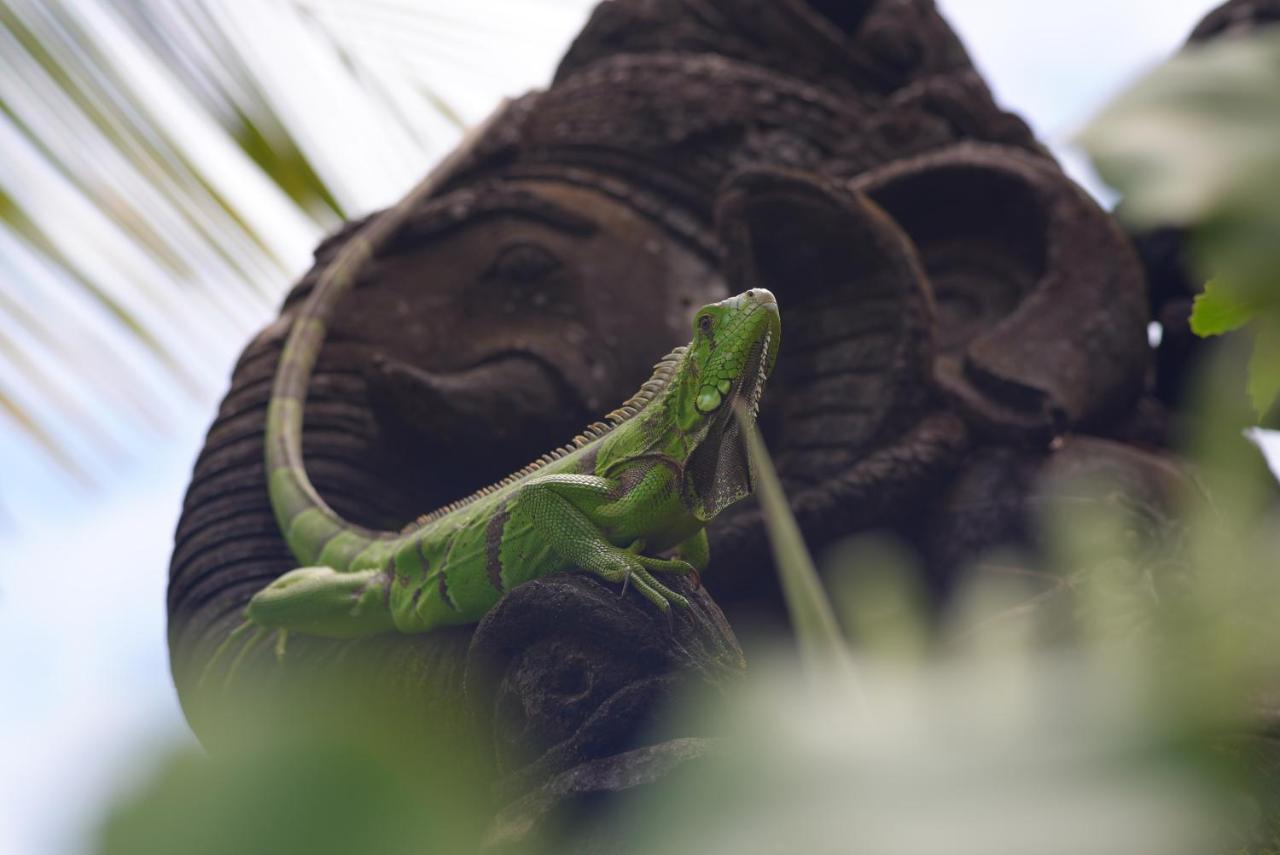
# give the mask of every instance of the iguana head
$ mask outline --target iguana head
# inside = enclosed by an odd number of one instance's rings
[[[733,410],[740,405],[753,420],[757,414],[765,383],[775,364],[780,340],[780,316],[774,295],[766,289],[754,289],[703,308],[695,315],[693,337],[673,383],[675,416],[684,439],[686,484],[694,517],[709,522],[724,508],[750,494],[753,487],[745,442]]]

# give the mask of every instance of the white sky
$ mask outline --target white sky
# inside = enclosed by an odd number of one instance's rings
[[[213,410],[211,401],[176,415],[174,433],[166,440],[145,439],[144,461],[116,474],[113,487],[89,499],[69,501],[37,481],[39,472],[0,435],[4,501],[14,504],[32,496],[21,531],[0,529],[0,683],[7,688],[0,709],[0,855],[77,853],[110,797],[122,791],[152,748],[188,738],[170,683],[164,639],[164,589],[170,540],[189,470]],[[1010,0],[946,0],[941,3],[1004,104],[1026,116],[1044,138],[1060,148],[1110,95],[1174,49],[1211,3],[1194,0],[1081,0],[1063,4]],[[578,0],[489,0],[489,6],[502,6],[508,31],[528,31],[535,10],[549,21],[534,38],[504,42],[496,73],[484,78],[442,81],[469,121],[483,114],[494,97],[541,84],[590,5]],[[388,203],[403,193],[421,169],[397,142],[402,157],[392,168],[357,155],[370,129],[337,112],[326,117],[333,144],[316,154],[326,175],[346,174],[345,192],[356,210]],[[464,20],[475,15],[473,0],[435,0],[418,7]],[[320,91],[320,87],[297,87],[296,72],[278,67],[272,97],[287,105],[290,92]],[[308,0],[317,13],[340,15],[359,6],[327,0]],[[404,133],[447,140],[450,129],[417,125]],[[416,70],[439,81],[451,68],[446,62]],[[225,377],[238,342],[231,342],[217,360]]]

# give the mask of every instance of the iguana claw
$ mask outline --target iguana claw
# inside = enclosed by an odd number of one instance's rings
[[[629,577],[637,591],[656,605],[663,613],[669,613],[672,604],[682,608],[688,608],[690,604],[687,598],[664,585],[649,571],[642,569],[631,570]]]
[[[227,656],[233,646],[249,633],[227,668],[221,684],[224,690],[232,684],[241,665],[248,655],[272,634],[272,630],[247,619],[236,627],[217,648],[203,670],[198,686],[203,687],[209,682],[221,661]],[[278,661],[283,661],[288,633],[287,629],[276,630],[275,654]]]

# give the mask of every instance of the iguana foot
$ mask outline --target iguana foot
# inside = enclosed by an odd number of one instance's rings
[[[284,662],[289,630],[281,628],[275,629],[261,625],[252,620],[245,620],[231,632],[215,651],[203,671],[198,685],[204,686],[210,680],[223,658],[228,655],[232,647],[239,643],[240,647],[229,664],[222,682],[224,689],[230,686],[245,659],[266,640],[275,635],[274,653],[278,662]]]
[[[699,571],[695,565],[681,558],[672,558],[666,559],[647,556],[642,553],[645,546],[645,540],[636,540],[626,550],[634,560],[640,563],[644,568],[652,573],[692,574],[696,577]]]
[[[664,613],[669,613],[671,604],[683,608],[688,608],[690,604],[687,598],[664,585],[649,571],[642,568],[631,570],[624,580],[623,589],[624,594],[628,583],[632,585],[641,595],[652,602]]]
[[[232,683],[243,661],[269,634],[270,630],[257,624],[250,620],[246,620],[229,633],[226,639],[220,644],[204,667],[199,683],[202,687],[210,681],[222,661],[238,643],[239,648],[227,668],[222,684],[224,689]]]
[[[659,559],[638,554],[644,547],[644,541],[637,541],[628,548],[619,552],[616,565],[606,568],[592,568],[592,572],[609,581],[622,581],[620,596],[625,594],[628,586],[634,587],[640,594],[653,603],[664,613],[669,613],[672,604],[684,608],[690,607],[688,599],[663,584],[654,574],[659,573],[697,574],[696,568],[684,561],[676,559]]]

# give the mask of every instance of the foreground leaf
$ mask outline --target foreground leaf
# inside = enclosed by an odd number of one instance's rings
[[[1280,34],[1274,30],[1188,49],[1146,77],[1114,101],[1084,133],[1081,140],[1102,176],[1124,195],[1119,213],[1141,228],[1174,225],[1188,227],[1191,262],[1204,277],[1217,276],[1196,301],[1191,321],[1192,331],[1203,337],[1225,334],[1252,323],[1280,302],[1277,276],[1280,260],[1280,140]],[[1254,355],[1248,370],[1249,395],[1260,416],[1272,406],[1280,389],[1280,332],[1273,317],[1268,328],[1258,330]]]
[[[1250,362],[1248,389],[1252,404],[1259,419],[1264,419],[1280,397],[1280,318],[1273,314],[1259,323],[1253,354]]]
[[[1264,212],[1280,218],[1275,194],[1280,190],[1280,147],[1274,143],[1280,135],[1280,35],[1274,32],[1246,39],[1235,39],[1187,50],[1153,72],[1112,102],[1080,137],[1104,179],[1124,194],[1123,214],[1138,225],[1199,224],[1225,213]]]
[[[1190,321],[1192,332],[1201,337],[1208,337],[1220,335],[1239,329],[1250,322],[1257,314],[1257,306],[1244,300],[1229,287],[1216,280],[1212,280],[1205,286],[1205,291],[1196,298]]]
[[[740,408],[734,413],[746,438],[750,461],[782,590],[804,663],[813,677],[815,685],[853,695],[853,702],[862,707],[865,703],[844,636],[839,626],[830,600],[823,586],[760,433],[754,422]],[[818,676],[833,673],[843,676],[831,682]]]

